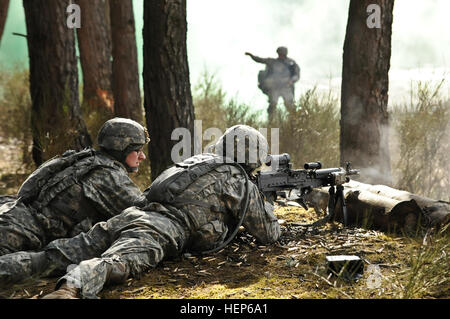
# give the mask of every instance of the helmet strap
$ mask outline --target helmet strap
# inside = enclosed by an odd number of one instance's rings
[[[114,159],[119,162],[124,166],[128,173],[138,172],[138,167],[133,168],[129,166],[126,162],[126,159],[128,155],[132,150],[130,151],[129,152],[127,148],[125,151],[110,150],[101,148],[100,150],[105,153],[112,157]]]

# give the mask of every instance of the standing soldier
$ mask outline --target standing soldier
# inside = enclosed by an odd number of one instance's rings
[[[122,118],[114,118],[104,123],[98,134],[99,151],[89,148],[78,152],[71,150],[44,163],[28,177],[19,190],[17,196],[0,196],[0,256],[22,250],[39,250],[55,239],[65,237],[72,237],[81,232],[89,230],[95,223],[106,220],[130,206],[144,206],[147,202],[144,195],[127,174],[137,172],[140,162],[146,158],[142,150],[149,141],[147,130],[137,122]]]
[[[268,114],[269,122],[273,121],[273,114],[276,108],[279,98],[282,97],[286,108],[289,112],[295,111],[294,96],[295,96],[294,83],[298,81],[300,77],[300,68],[294,60],[287,57],[288,49],[285,47],[278,47],[277,50],[278,58],[263,58],[255,56],[247,51],[245,54],[251,57],[256,62],[266,64],[266,69],[259,72],[258,77],[258,87],[262,90],[264,94],[268,95],[269,101]]]
[[[185,252],[206,254],[221,249],[231,241],[241,225],[260,242],[264,244],[276,241],[280,235],[280,226],[270,203],[264,201],[256,185],[249,181],[249,174],[262,164],[268,149],[267,141],[261,133],[250,127],[243,125],[237,125],[227,130],[216,144],[216,154],[202,154],[194,156],[174,165],[163,172],[144,193],[150,203],[144,208],[131,207],[105,222],[98,223],[88,232],[69,239],[58,239],[49,244],[43,252],[33,253],[21,252],[0,257],[0,285],[17,282],[35,275],[45,275],[56,270],[64,273],[71,264],[77,265],[68,271],[57,283],[57,290],[45,298],[93,298],[103,289],[104,285],[112,283],[124,283],[129,276],[136,277],[165,259],[177,256]],[[248,147],[236,148],[235,144]]]

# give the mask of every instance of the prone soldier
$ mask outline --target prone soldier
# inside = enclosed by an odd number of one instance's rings
[[[128,173],[137,172],[141,161],[146,158],[142,149],[149,141],[147,130],[137,122],[122,118],[115,118],[105,122],[98,134],[99,151],[89,148],[78,152],[71,150],[44,163],[28,177],[19,190],[17,196],[0,196],[0,256],[18,251],[41,249],[54,239],[65,237],[72,237],[83,231],[87,231],[97,222],[106,220],[130,206],[144,206],[147,202],[142,192],[129,177]]]
[[[157,265],[160,261],[188,252],[196,254],[206,254],[224,247],[232,238],[241,225],[261,243],[271,243],[279,239],[280,233],[280,226],[273,212],[273,206],[264,200],[255,184],[249,181],[248,175],[261,165],[268,148],[267,141],[261,133],[250,127],[243,125],[238,125],[228,129],[215,145],[215,154],[200,154],[187,159],[169,168],[160,175],[145,192],[148,201],[153,201],[142,208],[131,207],[105,222],[99,222],[87,232],[68,239],[59,239],[52,242],[41,253],[21,252],[0,257],[0,283],[17,282],[33,275],[45,276],[52,272],[65,272],[68,266],[72,264],[76,265],[57,282],[57,290],[44,298],[95,298],[106,284],[123,283],[129,276],[137,277],[145,271]],[[240,157],[237,150],[234,146],[236,142],[257,145],[257,149],[245,148],[245,159],[238,164],[236,162]]]

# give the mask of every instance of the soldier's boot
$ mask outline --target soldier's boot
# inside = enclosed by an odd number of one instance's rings
[[[69,286],[65,281],[57,290],[42,297],[41,299],[80,299],[80,289],[75,287]]]
[[[108,271],[105,284],[108,285],[121,284],[125,282],[128,278],[130,274],[130,269],[127,263],[121,260],[117,260],[119,261],[115,261],[109,266],[107,271]]]
[[[16,284],[33,277],[39,277],[44,275],[48,269],[48,265],[49,263],[47,258],[45,252],[17,252],[5,255],[0,257],[0,286],[6,286]]]
[[[127,263],[115,258],[106,258],[104,259],[99,259],[97,264],[98,268],[94,267],[98,272],[92,269],[86,273],[78,268],[79,275],[78,279],[75,270],[73,270],[60,279],[57,283],[56,290],[49,294],[41,298],[44,299],[78,299],[80,298],[95,299],[99,298],[95,295],[101,290],[104,285],[125,283],[130,273],[129,267]],[[87,281],[92,283],[89,287],[84,287],[82,283]],[[96,277],[101,280],[93,280]],[[100,278],[103,278],[103,282]]]

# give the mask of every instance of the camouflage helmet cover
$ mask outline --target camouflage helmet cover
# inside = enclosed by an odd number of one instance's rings
[[[247,170],[253,170],[259,167],[264,163],[268,153],[268,144],[266,139],[262,133],[252,127],[245,125],[236,125],[227,129],[214,146],[215,152],[218,155],[227,157],[240,164]]]
[[[103,149],[122,152],[131,145],[145,145],[150,141],[147,129],[135,121],[129,119],[116,117],[105,122],[99,131],[97,139],[99,147]]]

